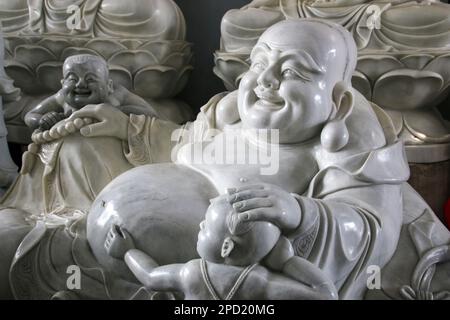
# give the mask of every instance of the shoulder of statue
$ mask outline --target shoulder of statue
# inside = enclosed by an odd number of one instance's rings
[[[203,121],[207,123],[210,129],[223,129],[224,126],[231,123],[236,122],[233,118],[235,118],[237,113],[237,90],[232,92],[226,92],[220,93],[212,97],[200,110],[200,112],[197,117],[197,121]]]

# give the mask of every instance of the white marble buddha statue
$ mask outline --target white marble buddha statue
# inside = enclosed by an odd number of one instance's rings
[[[133,0],[129,1],[107,0],[20,0],[0,3],[0,19],[5,33],[18,32],[29,34],[55,34],[64,35],[73,34],[85,36],[108,37],[124,37],[166,39],[176,40],[184,38],[185,33],[183,16],[174,2],[165,0]]]
[[[229,52],[241,52],[250,49],[256,42],[260,34],[271,25],[276,22],[289,18],[315,18],[326,19],[346,27],[352,33],[359,50],[366,48],[387,50],[400,50],[422,48],[435,48],[450,47],[450,7],[438,1],[432,0],[421,1],[351,0],[314,1],[304,0],[256,0],[239,10],[231,10],[224,17],[222,24],[222,50]]]

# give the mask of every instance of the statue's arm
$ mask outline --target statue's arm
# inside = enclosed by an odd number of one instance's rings
[[[117,99],[118,109],[127,114],[137,114],[137,115],[141,114],[153,117],[158,117],[158,113],[156,111],[147,101],[135,94],[131,92],[123,86],[117,86],[114,91],[112,100]],[[114,105],[114,103],[111,104]]]
[[[27,126],[34,130],[39,127],[40,121],[43,116],[48,113],[53,112],[62,113],[64,110],[62,104],[61,99],[59,99],[57,95],[52,95],[40,103],[26,114],[24,120]]]
[[[293,245],[295,253],[299,256],[306,258],[321,269],[332,276],[334,282],[343,280],[353,273],[354,277],[367,276],[367,267],[373,264],[381,268],[388,262],[396,248],[401,226],[403,211],[401,191],[401,185],[380,184],[382,185],[371,185],[346,189],[334,192],[321,199],[318,199],[296,196],[302,211],[302,219],[297,229],[288,235]]]
[[[158,267],[158,265],[152,258],[142,251],[136,249],[132,249],[127,252],[124,259],[126,264],[136,277],[145,287],[155,291],[181,291],[180,271],[182,270],[184,264],[174,264]]]
[[[315,297],[316,299],[329,300],[329,299],[334,300],[338,298],[337,290],[333,282],[326,276],[324,272],[307,260],[296,256],[294,256],[284,264],[282,271],[285,275],[299,282],[305,286],[304,290],[307,292],[309,297]]]

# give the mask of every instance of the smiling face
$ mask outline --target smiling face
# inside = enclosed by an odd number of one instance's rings
[[[111,92],[111,82],[109,78],[106,62],[97,57],[93,58],[87,57],[78,60],[71,57],[72,59],[65,62],[64,67],[64,77],[62,81],[64,91],[66,91],[66,102],[73,107],[79,109],[89,104],[96,104],[103,103]]]
[[[245,128],[260,129],[279,129],[280,143],[296,143],[305,141],[319,135],[321,129],[333,114],[332,92],[336,82],[343,79],[345,71],[347,51],[340,34],[329,26],[316,21],[300,20],[292,20],[279,23],[268,29],[261,37],[251,54],[251,67],[241,80],[238,93],[238,104],[240,117]]]

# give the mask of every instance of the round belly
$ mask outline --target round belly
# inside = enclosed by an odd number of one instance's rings
[[[87,223],[87,237],[93,252],[100,264],[110,270],[121,271],[124,267],[123,262],[111,258],[106,252],[104,245],[107,233],[114,224],[118,225],[127,230],[133,238],[136,248],[147,253],[161,265],[185,262],[197,257],[196,249],[197,235],[199,231],[199,224],[203,219],[209,204],[209,200],[217,196],[217,192],[215,188],[206,177],[186,167],[168,163],[148,165],[135,168],[124,173],[115,179],[98,195],[91,208]]]

